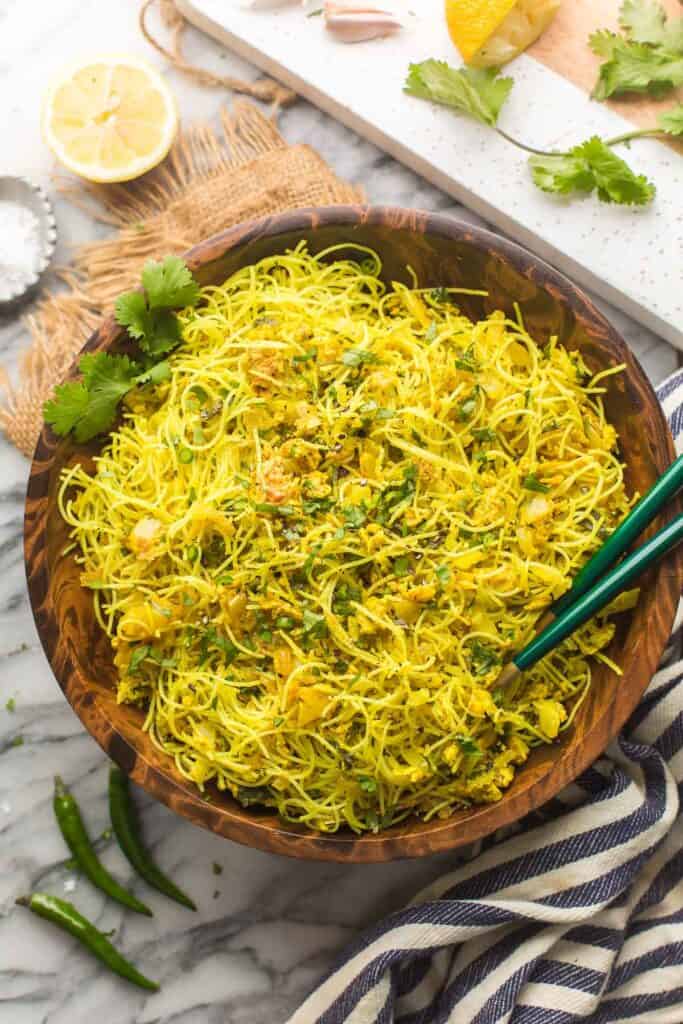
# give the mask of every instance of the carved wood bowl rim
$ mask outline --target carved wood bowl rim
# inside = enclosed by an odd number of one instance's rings
[[[193,785],[174,773],[170,759],[167,768],[159,766],[157,754],[150,758],[150,739],[138,728],[132,739],[106,718],[79,667],[59,656],[57,618],[49,597],[49,580],[46,562],[49,469],[59,440],[45,425],[36,446],[28,487],[24,531],[25,559],[30,600],[41,643],[63,692],[89,732],[133,780],[162,802],[194,823],[246,845],[298,858],[348,862],[373,862],[428,855],[473,842],[535,810],[572,781],[604,751],[638,703],[658,663],[670,633],[683,577],[683,554],[677,552],[655,570],[647,595],[648,628],[616,688],[608,716],[603,714],[577,745],[566,739],[551,770],[534,782],[505,796],[499,803],[470,808],[447,819],[422,823],[413,820],[393,828],[359,837],[347,832],[326,836],[280,822],[271,814],[243,808],[226,796],[221,804],[206,801]],[[645,374],[622,338],[582,291],[552,267],[514,243],[447,215],[383,206],[339,206],[297,210],[239,224],[194,246],[184,257],[194,271],[250,241],[327,227],[375,226],[438,236],[450,242],[465,242],[501,258],[572,311],[581,325],[612,351],[642,395],[651,423],[654,465],[660,473],[674,456],[673,444],[660,406]],[[112,316],[104,320],[79,353],[109,348],[122,335]],[[68,375],[73,378],[77,371],[77,358]]]

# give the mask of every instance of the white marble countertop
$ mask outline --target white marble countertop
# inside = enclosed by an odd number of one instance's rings
[[[0,952],[0,1024],[81,1024],[95,1020],[108,1024],[275,1024],[283,1022],[358,929],[406,901],[453,858],[446,855],[419,862],[350,867],[297,862],[249,850],[195,828],[138,792],[146,836],[159,862],[198,903],[198,914],[186,911],[134,881],[129,866],[111,841],[103,844],[103,859],[116,875],[152,903],[153,920],[120,913],[113,904],[63,865],[67,854],[51,813],[53,775],[58,771],[73,788],[93,836],[107,826],[106,759],[63,699],[39,646],[26,595],[21,540],[23,503],[28,464],[12,447],[0,439]],[[58,260],[67,260],[71,246],[104,230],[57,196],[50,176],[54,168],[39,131],[40,98],[53,71],[71,59],[100,52],[136,52],[160,63],[136,32],[137,1],[59,0],[31,4],[23,0],[0,0],[0,114],[3,130],[0,173],[24,173],[43,183],[53,195],[59,231]],[[370,199],[452,212],[476,222],[477,218],[311,106],[301,102],[283,114],[280,125],[287,139],[312,144],[342,176],[365,185]],[[115,929],[114,941],[144,972],[162,982],[162,992],[149,996],[118,980],[77,949],[76,943],[14,905],[14,897],[37,887],[71,899],[104,930]],[[677,367],[677,354],[670,346],[600,302],[656,382]],[[221,90],[200,89],[173,71],[166,71],[185,121],[212,117],[228,98]],[[188,53],[195,60],[232,73],[253,76],[255,72],[194,31],[188,38]],[[19,320],[0,320],[0,362],[12,373],[27,336]],[[9,698],[17,703],[14,711],[5,710]]]

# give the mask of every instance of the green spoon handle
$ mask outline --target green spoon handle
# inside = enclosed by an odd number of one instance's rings
[[[630,513],[575,577],[572,587],[554,603],[551,609],[553,615],[557,618],[600,579],[650,523],[674,494],[683,487],[683,455],[680,455],[667,469],[644,496],[639,500]]]
[[[577,600],[561,615],[530,642],[513,660],[519,670],[525,670],[533,665],[606,605],[655,561],[683,540],[683,513],[674,519],[628,556],[599,581],[592,589]]]

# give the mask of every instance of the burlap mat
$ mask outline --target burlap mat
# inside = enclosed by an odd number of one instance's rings
[[[32,342],[21,360],[18,385],[12,386],[3,370],[0,382],[5,391],[4,405],[0,409],[0,425],[10,440],[25,454],[31,456],[43,422],[42,405],[66,373],[82,345],[102,314],[110,311],[117,294],[139,283],[141,266],[148,259],[181,252],[206,237],[248,219],[297,207],[360,202],[363,198],[362,191],[338,179],[320,157],[306,145],[288,145],[268,118],[248,101],[237,100],[230,115],[223,113],[220,134],[207,125],[195,126],[181,136],[162,165],[139,180],[121,185],[95,186],[80,184],[62,188],[77,205],[87,205],[92,214],[90,199],[98,201],[95,216],[119,229],[112,237],[80,247],[70,267],[59,272],[68,290],[41,298],[35,312],[26,319]]]

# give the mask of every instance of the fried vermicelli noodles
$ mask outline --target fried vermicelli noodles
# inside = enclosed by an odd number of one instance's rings
[[[172,356],[169,380],[130,392],[123,422],[106,443],[92,476],[80,465],[65,471],[60,499],[98,616],[115,649],[120,701],[142,704],[150,737],[201,788],[212,779],[243,803],[275,806],[280,816],[324,831],[377,829],[413,814],[444,817],[463,804],[498,800],[534,744],[553,740],[568,727],[591,682],[590,654],[600,659],[615,630],[606,614],[593,620],[504,692],[494,689],[502,663],[530,640],[537,619],[629,510],[613,428],[604,419],[601,378],[553,340],[540,350],[521,325],[497,313],[476,325],[459,312],[457,292],[383,285],[377,255],[361,248],[354,260],[333,249],[314,257],[303,247],[242,269],[220,287],[206,287],[200,307],[181,314],[184,343]]]

